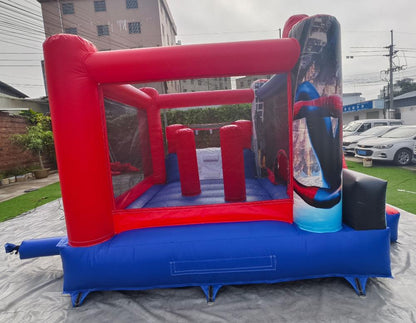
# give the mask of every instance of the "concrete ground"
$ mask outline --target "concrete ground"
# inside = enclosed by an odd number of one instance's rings
[[[12,183],[5,185],[0,185],[0,202],[2,202],[10,199],[24,194],[29,191],[35,190],[40,188],[54,183],[59,182],[59,174],[56,172],[51,174],[47,178],[39,179],[33,179],[22,182],[18,182]]]

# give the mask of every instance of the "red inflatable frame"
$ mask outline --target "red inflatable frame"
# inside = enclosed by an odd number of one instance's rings
[[[125,207],[154,184],[161,184],[166,182],[165,158],[160,110],[168,108],[252,102],[255,96],[252,89],[206,92],[183,93],[160,95],[152,88],[139,89],[127,84],[199,78],[265,74],[289,73],[298,60],[300,48],[296,39],[269,40],[122,50],[105,52],[98,52],[93,44],[77,36],[60,34],[50,37],[44,44],[44,54],[49,98],[69,244],[73,246],[90,246],[110,239],[113,235],[126,230],[148,227],[203,223],[270,220],[292,222],[293,203],[292,182],[288,183],[289,199],[258,202],[229,203],[226,207],[222,205],[138,209],[126,210]],[[150,139],[152,166],[151,175],[132,189],[116,199],[113,194],[104,108],[104,97],[144,110],[147,114]],[[288,130],[291,134],[291,113],[289,113]],[[289,164],[293,158],[290,150]],[[290,101],[289,109],[293,108]]]

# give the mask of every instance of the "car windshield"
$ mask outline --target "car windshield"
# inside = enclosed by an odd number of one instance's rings
[[[408,127],[410,128],[405,127],[401,127],[396,129],[395,129],[381,136],[383,138],[408,138],[414,136],[416,136],[416,127]]]
[[[389,127],[382,126],[379,126],[368,129],[360,134],[362,136],[368,136],[366,135],[373,136],[378,136],[383,134],[391,128]]]
[[[348,132],[352,132],[358,129],[362,123],[360,122],[350,122],[343,130]]]

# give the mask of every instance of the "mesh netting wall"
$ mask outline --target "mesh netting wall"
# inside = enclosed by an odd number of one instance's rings
[[[130,106],[106,99],[104,102],[107,131],[114,196],[116,197],[127,191],[140,182],[152,173],[152,168],[147,117],[146,111]]]
[[[272,80],[257,91],[258,96],[253,107],[252,115],[255,133],[254,138],[254,144],[256,157],[257,173],[259,177],[268,177],[270,170],[278,179],[278,167],[277,160],[279,151],[284,151],[287,157],[289,156],[289,140],[288,117],[288,104],[286,75],[278,75],[279,80]]]

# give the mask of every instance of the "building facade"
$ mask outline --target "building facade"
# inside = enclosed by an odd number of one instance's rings
[[[134,0],[38,0],[41,4],[46,37],[60,33],[76,34],[92,42],[99,51],[137,48],[146,47],[171,46],[176,45],[176,26],[166,0],[148,0],[144,1]],[[146,86],[154,87],[161,93],[178,92],[180,88],[178,80],[160,83],[140,84],[139,87]]]
[[[250,88],[252,83],[257,80],[264,79],[269,79],[274,75],[251,75],[253,76],[249,76],[241,77],[236,79],[236,87],[237,89],[241,89]]]
[[[400,117],[407,125],[416,125],[416,91],[412,91],[401,95],[394,98],[394,106]]]
[[[180,83],[180,92],[193,92],[204,91],[225,90],[229,90],[232,88],[231,81],[231,77],[219,77],[215,78],[207,78],[201,79],[181,80]]]

